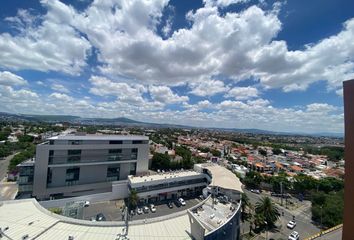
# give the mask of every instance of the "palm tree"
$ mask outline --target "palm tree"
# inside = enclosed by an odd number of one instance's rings
[[[264,224],[266,224],[268,228],[270,227],[274,227],[274,226],[276,222],[280,216],[280,214],[277,208],[270,198],[268,197],[263,197],[260,201],[256,203],[256,205],[255,212],[264,219]]]
[[[133,188],[130,192],[128,200],[129,206],[130,209],[134,209],[137,205],[139,200],[139,198],[135,189],[134,191]]]
[[[241,216],[242,220],[244,220],[246,216],[246,208],[251,209],[252,205],[251,204],[248,196],[244,193],[242,193],[241,198],[241,209],[242,211]]]

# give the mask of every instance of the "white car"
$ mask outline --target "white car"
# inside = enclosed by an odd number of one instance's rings
[[[185,206],[186,204],[183,198],[179,198],[178,200],[182,206]]]
[[[296,222],[294,221],[289,221],[287,225],[287,228],[292,229],[296,226]]]
[[[140,215],[144,212],[143,211],[142,208],[137,208],[137,214]]]
[[[154,204],[150,204],[150,211],[153,213],[157,212],[156,211],[156,206],[155,208]]]
[[[299,240],[299,233],[295,231],[294,231],[289,235],[288,240]]]
[[[83,205],[85,207],[86,207],[90,206],[90,202],[89,201],[85,201]]]
[[[260,190],[256,189],[251,189],[252,194],[253,193],[260,194]]]
[[[149,211],[149,208],[146,206],[143,207],[143,212],[146,213],[150,212]]]

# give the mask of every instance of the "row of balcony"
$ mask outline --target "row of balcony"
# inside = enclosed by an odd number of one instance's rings
[[[123,154],[105,155],[101,155],[99,156],[95,159],[89,159],[85,158],[85,156],[76,155],[68,156],[49,156],[49,164],[60,164],[81,163],[91,163],[95,162],[116,161],[124,161],[137,160],[137,156],[136,152],[131,154]]]

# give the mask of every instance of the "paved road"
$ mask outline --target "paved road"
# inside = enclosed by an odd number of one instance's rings
[[[299,232],[302,239],[311,236],[320,231],[316,226],[312,224],[311,219],[311,205],[309,201],[304,201],[298,209],[292,211],[278,205],[277,205],[280,211],[284,211],[284,216],[281,216],[277,224],[280,228],[274,230],[268,233],[268,238],[281,239],[287,239],[290,233],[295,230]],[[265,194],[256,194],[244,189],[244,191],[248,196],[253,206],[256,202],[260,200],[261,197],[265,196]],[[297,225],[293,230],[288,229],[286,226],[289,221],[292,219],[294,215]],[[249,224],[246,223],[242,228],[241,232],[249,232]]]
[[[11,154],[13,155],[10,155],[3,160],[0,160],[0,181],[1,181],[6,177],[7,173],[8,166],[10,161],[13,157],[16,154]]]
[[[341,240],[342,238],[342,228],[341,228],[337,230],[336,230],[321,237],[315,239],[318,240]]]
[[[16,182],[0,182],[0,201],[8,200],[12,200],[15,199],[16,195],[18,191],[18,186]]]

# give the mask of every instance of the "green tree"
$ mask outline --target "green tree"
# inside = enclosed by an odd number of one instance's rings
[[[217,157],[221,157],[221,152],[219,150],[213,149],[209,151],[211,152],[213,156]]]
[[[249,197],[244,193],[242,193],[241,196],[241,207],[242,213],[241,217],[243,221],[244,220],[246,215],[246,209],[250,209],[252,208]]]
[[[164,170],[169,168],[170,166],[171,160],[169,156],[170,155],[159,153],[154,153],[152,160],[152,169],[156,170],[159,169],[164,169]]]
[[[257,214],[261,216],[264,220],[264,224],[267,225],[268,228],[270,228],[274,227],[276,222],[280,216],[279,210],[278,209],[269,197],[262,197],[260,201],[256,203],[255,212]]]
[[[261,154],[263,156],[267,156],[267,151],[263,149],[259,149],[258,151],[260,155]]]
[[[136,191],[137,190],[132,189],[134,190],[131,190],[129,195],[128,200],[129,209],[135,209],[137,206],[139,199],[138,195]]]
[[[283,153],[282,152],[281,149],[277,148],[273,148],[272,151],[274,155],[278,155]]]

